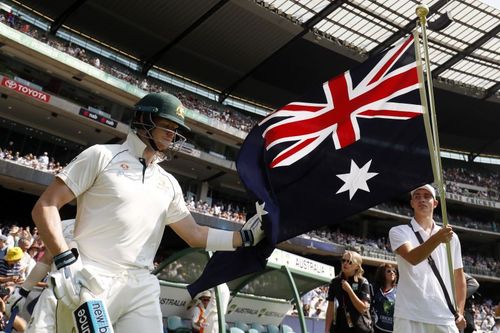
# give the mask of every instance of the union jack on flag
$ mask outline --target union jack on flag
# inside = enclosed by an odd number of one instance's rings
[[[273,119],[280,118],[263,132],[266,150],[282,143],[293,143],[277,155],[270,164],[270,168],[288,166],[296,162],[311,152],[330,136],[333,141],[335,149],[341,149],[359,140],[362,134],[358,122],[358,118],[380,118],[400,120],[406,120],[422,114],[422,106],[394,99],[411,91],[417,90],[419,86],[416,63],[413,62],[393,70],[390,70],[398,60],[405,55],[405,51],[413,47],[413,38],[410,37],[398,46],[390,50],[372,67],[367,75],[355,85],[349,71],[324,83],[323,87],[325,102],[321,103],[295,102],[288,104],[262,121],[260,127]]]
[[[387,51],[313,89],[298,102],[290,103],[266,118],[253,128],[243,143],[236,163],[239,176],[252,197],[265,205],[268,214],[262,216],[266,238],[255,247],[241,248],[234,252],[217,252],[210,260],[200,279],[187,288],[192,295],[218,284],[265,268],[265,260],[276,244],[325,225],[342,224],[346,218],[432,181],[433,177],[422,114],[423,110],[420,99],[418,75],[413,38],[410,37]]]

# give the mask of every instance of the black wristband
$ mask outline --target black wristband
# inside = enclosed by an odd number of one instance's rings
[[[248,247],[253,245],[254,239],[253,232],[250,230],[246,229],[244,230],[240,230],[240,233],[242,241],[242,246],[244,247]]]
[[[58,270],[62,268],[72,264],[77,261],[79,254],[76,248],[71,249],[63,252],[55,256],[54,257],[54,263],[56,267]]]

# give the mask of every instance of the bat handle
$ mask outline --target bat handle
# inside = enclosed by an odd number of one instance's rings
[[[114,333],[111,321],[106,306],[103,301],[97,298],[86,288],[82,286],[80,293],[80,305],[73,312],[73,321],[77,332],[81,333],[90,332]],[[92,326],[92,330],[89,330],[89,326]]]

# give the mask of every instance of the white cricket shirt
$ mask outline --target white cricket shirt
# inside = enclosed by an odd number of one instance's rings
[[[128,269],[146,268],[151,269],[153,265],[153,260],[162,238],[165,225],[176,222],[190,214],[185,204],[182,191],[176,179],[155,162],[144,168],[140,160],[146,146],[134,133],[130,133],[122,145],[95,145],[87,149],[79,155],[57,176],[68,186],[77,198],[77,212],[74,238],[85,261],[106,270],[117,271]]]

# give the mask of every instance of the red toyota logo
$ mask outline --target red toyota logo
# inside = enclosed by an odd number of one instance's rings
[[[5,86],[11,89],[16,89],[17,85],[17,83],[15,81],[11,80],[6,80],[5,82]]]

